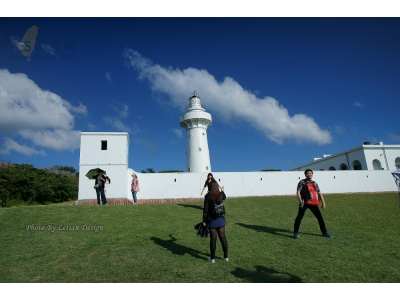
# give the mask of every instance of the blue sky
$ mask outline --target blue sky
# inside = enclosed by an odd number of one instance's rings
[[[326,154],[332,154],[361,145],[364,141],[400,144],[399,115],[400,101],[400,18],[394,18],[186,18],[136,18],[9,18],[1,17],[0,23],[0,158],[17,164],[26,163],[39,167],[66,165],[79,169],[79,133],[91,131],[129,132],[129,167],[139,172],[150,167],[157,170],[186,170],[185,131],[178,123],[191,94],[195,90],[214,120],[207,130],[212,172],[257,171],[264,169],[287,170]],[[18,44],[32,25],[38,26],[35,47],[28,61],[18,48]]]

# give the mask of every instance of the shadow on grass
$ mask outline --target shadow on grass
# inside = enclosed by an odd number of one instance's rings
[[[234,223],[237,225],[250,229],[254,230],[258,232],[264,232],[279,235],[287,237],[293,238],[293,231],[282,229],[260,225],[254,225],[239,223]]]
[[[152,237],[151,240],[155,242],[157,244],[172,252],[172,254],[179,255],[189,254],[190,255],[196,258],[203,259],[207,254],[201,252],[192,248],[186,246],[180,245],[176,243],[177,239],[175,238],[170,234],[169,233],[170,240],[166,240],[160,239],[156,237]]]
[[[279,272],[273,269],[268,268],[263,266],[255,266],[256,270],[254,271],[241,268],[237,267],[235,270],[231,272],[235,277],[243,279],[248,282],[257,283],[301,283],[302,281],[300,277],[287,273],[283,272]]]
[[[179,204],[177,205],[182,206],[186,208],[193,208],[203,210],[203,207],[197,205],[185,204]]]

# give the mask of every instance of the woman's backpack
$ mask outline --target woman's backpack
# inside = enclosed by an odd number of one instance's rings
[[[216,218],[217,218],[225,216],[225,207],[223,203],[221,202],[220,204],[216,205],[215,205],[213,214],[215,219]]]
[[[225,216],[225,207],[222,201],[226,199],[226,196],[224,192],[220,192],[220,196],[221,202],[220,200],[219,204],[215,204],[213,214],[214,218],[217,218]]]

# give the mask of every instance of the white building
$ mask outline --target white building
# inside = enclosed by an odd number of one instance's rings
[[[111,184],[106,185],[106,198],[115,198],[132,199],[130,188],[133,170],[128,168],[129,146],[129,137],[127,132],[81,132],[80,156],[79,171],[79,184],[78,199],[96,199],[96,192],[93,187],[94,185],[94,180],[91,180],[85,176],[90,169],[99,168],[106,171],[107,176],[111,178]]]
[[[328,154],[324,155],[320,158],[314,158],[314,161],[292,168],[291,171],[299,171],[308,169],[324,171],[329,170],[333,171],[338,170],[396,170],[396,165],[400,165],[400,145],[385,145],[381,142],[372,145],[368,142],[366,142],[362,145],[333,155]]]
[[[186,172],[211,172],[211,167],[209,150],[207,138],[207,129],[212,123],[212,119],[210,114],[206,112],[204,107],[201,103],[201,99],[194,92],[192,97],[188,98],[189,104],[185,109],[185,113],[180,118],[180,126],[186,128]]]

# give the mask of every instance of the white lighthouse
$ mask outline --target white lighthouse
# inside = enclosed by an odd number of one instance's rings
[[[204,105],[201,104],[201,100],[194,91],[193,95],[188,99],[189,103],[185,108],[185,113],[180,118],[180,126],[185,128],[187,140],[186,147],[186,172],[211,172],[211,168],[209,151],[207,137],[207,129],[212,123],[211,115],[205,111]]]

